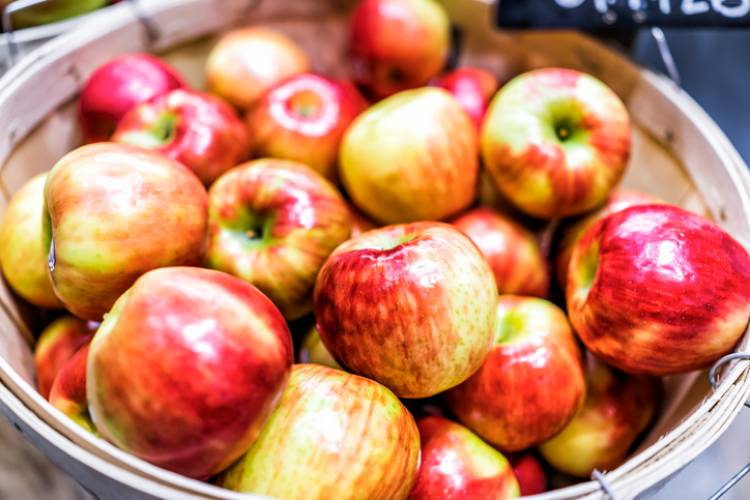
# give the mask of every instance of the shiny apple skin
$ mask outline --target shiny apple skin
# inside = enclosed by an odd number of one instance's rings
[[[87,341],[63,366],[55,379],[51,389],[49,400],[52,405],[70,418],[77,424],[89,432],[96,434],[96,429],[89,414],[86,390],[87,360],[90,345]]]
[[[750,258],[746,250],[726,232],[704,218],[675,206],[663,205],[643,205],[629,208],[606,217],[587,230],[577,243],[571,258],[566,295],[570,319],[578,335],[590,351],[606,362],[626,372],[659,376],[686,372],[705,367],[730,351],[744,332],[750,317]]]
[[[470,117],[479,131],[489,103],[499,86],[498,78],[486,69],[471,67],[464,67],[445,74],[435,81],[435,85],[443,88],[451,93]]]
[[[219,478],[219,485],[233,490],[289,499],[352,499],[359,498],[391,500],[406,498],[416,477],[419,461],[419,434],[413,417],[391,391],[374,381],[320,365],[294,365],[289,384],[279,404],[263,429],[259,438],[242,458]]]
[[[543,467],[535,455],[530,452],[525,453],[508,457],[519,485],[521,496],[528,496],[540,494],[547,491],[547,476]]]
[[[399,93],[374,105],[356,118],[344,135],[340,153],[340,173],[341,179],[354,204],[372,219],[383,224],[390,224],[428,220],[439,220],[458,213],[472,203],[475,197],[478,172],[477,143],[476,131],[468,116],[446,90],[427,87]]]
[[[603,204],[624,173],[629,158],[631,145],[631,128],[627,109],[614,92],[594,77],[569,69],[549,68],[529,72],[517,77],[503,87],[492,101],[486,116],[481,136],[481,150],[484,163],[502,194],[528,215],[545,219],[577,215]],[[558,129],[567,134],[565,138],[558,137]]]
[[[53,383],[62,366],[72,357],[79,348],[90,340],[98,324],[87,322],[71,316],[63,316],[50,323],[41,333],[35,347],[34,360],[38,390],[43,397],[48,398]]]
[[[178,89],[136,107],[126,114],[119,123],[112,140],[119,143],[134,145],[155,151],[188,167],[208,186],[223,173],[248,158],[250,151],[250,137],[243,122],[232,107],[212,95],[183,89]]]
[[[47,173],[35,176],[24,184],[13,196],[3,215],[2,224],[0,228],[0,266],[7,283],[21,298],[36,306],[51,309],[63,308],[62,304],[55,294],[47,270],[47,255],[43,247],[43,231],[42,218],[44,210],[44,189]]]
[[[661,391],[660,379],[642,375],[630,375],[614,370],[588,353],[586,362],[587,394],[584,406],[572,421],[561,432],[539,447],[541,454],[548,463],[558,470],[577,477],[588,478],[594,469],[610,471],[622,464],[637,437],[647,428],[657,412]]]
[[[556,276],[561,289],[566,290],[568,267],[573,250],[580,236],[590,227],[599,220],[610,214],[623,210],[632,206],[664,203],[660,199],[652,195],[629,189],[617,189],[612,192],[605,205],[594,212],[567,226],[563,227],[555,255],[554,263]]]
[[[135,53],[121,56],[113,59],[96,69],[87,80],[82,88],[79,104],[79,113],[85,140],[90,143],[109,140],[120,119],[135,106],[176,89],[186,87],[184,80],[176,70],[160,59],[151,55],[142,53]]]
[[[359,3],[351,19],[349,48],[355,80],[363,86],[375,98],[383,98],[400,91],[425,85],[442,70],[447,59],[450,47],[450,22],[444,8],[435,0],[364,0]]]
[[[474,242],[488,261],[495,277],[499,294],[518,294],[545,297],[549,289],[549,267],[536,239],[532,233],[503,214],[486,207],[481,207],[462,214],[451,222]]]
[[[449,407],[462,423],[489,443],[503,451],[516,452],[537,445],[563,429],[583,404],[585,385],[581,352],[565,315],[557,306],[543,299],[509,295],[500,296],[497,310],[497,327],[492,348],[480,369],[465,382],[447,393]]]
[[[321,270],[315,286],[314,308],[318,331],[326,347],[336,360],[350,371],[373,379],[387,386],[401,398],[422,398],[434,395],[462,382],[480,367],[488,351],[495,328],[497,296],[495,282],[488,264],[472,242],[452,226],[440,223],[423,222],[387,227],[366,232],[344,243],[333,252]]]
[[[351,83],[336,81],[310,73],[303,73],[283,81],[263,95],[248,116],[248,127],[253,137],[255,155],[259,157],[270,157],[302,162],[327,178],[333,180],[337,177],[338,151],[343,134],[355,117],[367,107],[367,103]]]
[[[209,245],[206,257],[207,266],[234,275],[256,286],[271,299],[288,319],[297,319],[312,311],[312,293],[317,274],[330,253],[351,235],[351,221],[348,207],[342,197],[328,181],[311,169],[296,162],[274,159],[260,159],[241,165],[224,174],[211,188],[209,194]]]
[[[421,460],[418,478],[409,496],[410,500],[434,499],[477,500],[495,499],[500,500],[519,497],[519,485],[509,462],[501,453],[484,442],[475,434],[463,426],[441,417],[427,416],[417,421],[421,443]]]
[[[317,364],[341,370],[343,369],[328,351],[323,343],[315,326],[308,330],[303,339],[299,354],[299,362],[304,363]]]
[[[223,470],[242,455],[258,436],[262,426],[279,400],[290,374],[293,354],[290,332],[278,309],[254,287],[225,273],[199,268],[174,267],[154,270],[142,276],[117,302],[105,318],[91,343],[88,364],[87,394],[93,421],[101,435],[121,448],[153,464],[190,477],[204,479]]]
[[[123,292],[128,289],[139,276],[151,269],[176,265],[194,265],[200,262],[204,251],[207,228],[207,193],[197,177],[182,165],[159,154],[130,146],[111,143],[98,143],[76,149],[59,160],[47,177],[45,189],[45,251],[50,251],[50,274],[56,294],[70,312],[83,319],[99,321]]]
[[[206,80],[209,91],[223,98],[236,107],[247,110],[251,108],[262,95],[278,82],[297,74],[309,71],[309,62],[305,53],[295,42],[282,33],[265,27],[254,26],[233,30],[223,35],[211,51],[206,62]]]

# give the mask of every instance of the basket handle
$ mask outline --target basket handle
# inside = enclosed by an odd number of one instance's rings
[[[3,30],[6,34],[7,38],[7,49],[8,65],[12,66],[15,62],[18,53],[18,49],[15,42],[14,31],[12,20],[12,15],[40,4],[47,2],[49,0],[16,0],[9,3],[3,10],[0,22]]]

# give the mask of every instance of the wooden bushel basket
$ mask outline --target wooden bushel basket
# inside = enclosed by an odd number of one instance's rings
[[[215,34],[239,23],[262,23],[284,31],[306,48],[316,72],[342,76],[347,14],[352,2],[347,0],[296,0],[292,2],[245,0],[141,0],[139,16],[128,4],[118,4],[75,30],[35,50],[0,81],[0,211],[5,208],[11,195],[31,176],[49,169],[58,158],[81,142],[76,120],[76,96],[85,78],[99,65],[120,53],[152,50],[168,58],[197,88],[202,84],[202,64]],[[709,216],[741,241],[750,241],[750,176],[745,165],[722,132],[689,96],[667,79],[639,67],[587,37],[572,33],[497,33],[489,27],[490,4],[475,0],[445,0],[449,12],[464,34],[460,61],[480,64],[503,76],[542,66],[566,66],[589,72],[610,85],[628,105],[634,124],[633,158],[623,185],[646,191],[674,204]],[[0,290],[0,411],[33,443],[92,492],[103,498],[252,498],[161,470],[85,432],[48,404],[35,390],[32,358],[33,330],[38,324],[37,314],[19,302],[3,284]],[[625,464],[605,475],[617,498],[633,498],[657,486],[700,454],[728,427],[750,394],[749,363],[727,364],[716,390],[711,390],[705,371],[665,379],[666,395],[657,421],[638,449]],[[537,497],[553,499],[605,497],[600,484],[591,480]],[[746,334],[735,350],[746,352],[749,340]]]

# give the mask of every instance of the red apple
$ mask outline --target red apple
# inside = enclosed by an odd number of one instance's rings
[[[585,385],[581,353],[565,314],[558,307],[543,299],[507,295],[500,297],[497,309],[497,328],[494,334],[494,344],[480,369],[465,382],[447,393],[449,406],[458,419],[486,441],[504,451],[515,452],[537,445],[563,429],[579,409],[584,399]]]
[[[248,125],[252,136],[256,156],[279,158],[298,161],[307,165],[329,179],[335,179],[338,159],[339,145],[344,132],[355,117],[367,107],[366,101],[350,83],[336,81],[309,73],[304,73],[282,81],[263,95],[248,116]]]
[[[438,220],[458,213],[473,202],[476,191],[478,168],[476,131],[469,117],[447,91],[433,86],[399,93],[373,106],[356,118],[345,134],[340,150],[340,173],[342,181],[354,204],[374,220],[386,224],[427,220]]]
[[[263,27],[247,27],[234,30],[222,36],[210,53],[206,62],[206,78],[209,91],[220,96],[238,108],[248,109],[269,89],[277,83],[289,77],[309,70],[309,62],[303,50],[293,41],[285,35],[277,31]]]
[[[274,159],[261,159],[236,167],[225,174],[211,187],[209,197],[209,243],[206,259],[208,266],[234,275],[256,286],[278,306],[287,319],[297,319],[310,312],[313,286],[319,270],[330,253],[351,235],[351,224],[348,206],[336,189],[318,173],[299,163]]]
[[[63,366],[54,381],[50,394],[49,400],[51,404],[70,418],[81,427],[92,433],[97,433],[89,414],[86,390],[86,372],[89,347],[88,341],[84,346],[79,349]]]
[[[508,456],[511,463],[520,488],[521,496],[529,496],[544,493],[547,489],[547,476],[543,467],[537,458],[530,451],[519,455]]]
[[[136,53],[120,56],[106,63],[93,72],[84,85],[81,91],[79,106],[81,123],[86,142],[98,142],[108,140],[122,117],[135,106],[167,93],[175,89],[185,87],[185,83],[177,71],[163,61],[149,54]]]
[[[584,233],[577,243],[571,258],[566,295],[570,319],[580,338],[593,353],[605,361],[626,372],[655,375],[675,374],[706,367],[731,350],[746,329],[750,315],[750,258],[746,250],[727,233],[704,218],[677,207],[666,205],[645,205],[631,207],[602,219]]]
[[[499,82],[496,76],[483,68],[466,67],[455,70],[440,77],[434,84],[449,91],[468,114],[479,131],[489,103],[499,86]]]
[[[36,306],[46,308],[62,308],[62,304],[55,294],[47,270],[47,255],[43,247],[43,226],[41,222],[44,209],[44,189],[47,173],[35,176],[24,184],[13,196],[3,215],[0,231],[0,268],[9,286],[23,299]]]
[[[144,274],[115,304],[102,323],[90,346],[87,386],[88,401],[93,421],[101,435],[121,448],[151,463],[193,478],[206,478],[225,469],[242,455],[255,440],[286,385],[293,360],[291,337],[285,321],[274,305],[254,287],[227,274],[205,269],[178,267],[159,269]]]
[[[513,79],[501,89],[491,103],[482,129],[481,144],[482,157],[499,190],[520,209],[532,216],[548,219],[576,215],[590,210],[604,203],[610,191],[622,177],[630,154],[630,123],[627,109],[614,92],[594,77],[569,69],[549,68],[529,72]]]
[[[415,479],[419,462],[419,434],[412,416],[390,390],[371,380],[327,367],[307,364],[293,366],[291,379],[276,409],[264,427],[258,439],[243,457],[219,478],[219,485],[236,491],[249,492],[275,498],[322,499],[337,498],[405,499]]]
[[[441,392],[462,382],[479,368],[487,354],[495,327],[497,296],[495,282],[487,262],[468,238],[450,225],[439,223],[424,222],[386,227],[366,232],[344,243],[333,252],[321,270],[315,286],[314,307],[318,331],[327,349],[345,368],[383,383],[402,398],[424,398]]]
[[[132,109],[120,121],[112,140],[119,143],[129,144],[153,150],[181,163],[191,169],[205,185],[209,185],[224,172],[247,158],[250,151],[250,139],[244,124],[231,106],[211,95],[183,89],[178,89]]]
[[[62,367],[82,345],[88,343],[98,325],[96,323],[88,322],[69,316],[64,316],[55,320],[43,330],[36,344],[34,355],[35,367],[39,392],[47,399],[53,383],[58,373]]]
[[[629,189],[617,189],[612,192],[605,205],[596,211],[568,226],[564,226],[561,232],[554,261],[556,275],[560,288],[564,291],[566,287],[569,261],[576,243],[582,234],[597,221],[606,216],[632,206],[663,203],[660,199],[652,195]]]
[[[633,376],[611,369],[589,353],[586,364],[587,394],[583,408],[562,432],[540,446],[540,452],[547,462],[558,470],[577,477],[588,478],[594,469],[609,471],[623,463],[636,438],[648,427],[656,412],[661,391],[660,380],[646,376]]]
[[[46,184],[45,249],[49,249],[49,268],[56,294],[73,314],[84,319],[99,320],[115,301],[141,274],[158,267],[199,264],[204,248],[207,225],[207,195],[198,178],[183,166],[159,154],[109,142],[80,147],[63,157],[50,172]]]
[[[512,468],[504,456],[466,428],[442,417],[428,416],[417,421],[421,443],[421,461],[418,477],[409,497],[411,500],[447,498],[468,500],[503,499],[515,498],[519,496],[519,485]]]
[[[321,340],[317,329],[313,326],[308,330],[303,339],[299,354],[299,362],[317,364],[337,369],[343,369],[325,347]]]
[[[374,97],[382,98],[400,91],[425,85],[442,70],[447,59],[450,47],[450,24],[448,16],[441,4],[433,0],[362,0],[354,12],[351,22],[350,41],[350,51],[355,79],[370,91]]]
[[[549,287],[549,275],[548,266],[535,237],[531,232],[502,214],[489,208],[481,207],[465,213],[451,222],[475,243],[488,261],[495,277],[499,293],[531,295],[542,297],[547,295]]]

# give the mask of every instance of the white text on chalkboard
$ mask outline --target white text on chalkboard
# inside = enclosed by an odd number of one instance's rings
[[[712,11],[729,18],[738,18],[746,16],[750,11],[750,0],[553,0],[557,5],[564,8],[577,8],[588,2],[592,1],[595,9],[602,14],[608,13],[611,5],[626,2],[629,9],[635,12],[644,10],[652,3],[663,15],[678,14],[689,16],[708,13]]]

